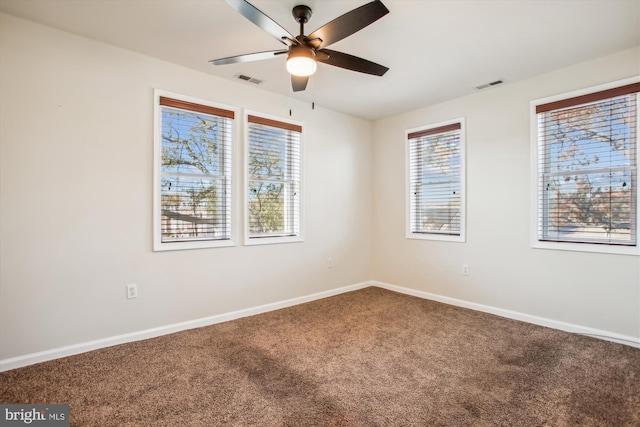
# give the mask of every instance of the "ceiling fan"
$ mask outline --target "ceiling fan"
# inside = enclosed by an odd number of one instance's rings
[[[386,15],[389,11],[380,0],[375,0],[344,14],[321,27],[308,35],[304,35],[304,26],[309,20],[312,14],[311,8],[304,5],[298,5],[293,8],[292,13],[295,19],[300,25],[300,34],[295,37],[277,23],[247,1],[243,0],[225,0],[229,5],[246,18],[288,47],[284,49],[235,56],[217,59],[209,61],[212,65],[220,65],[253,61],[267,59],[280,55],[287,54],[287,69],[291,76],[293,92],[304,91],[307,85],[309,78],[316,70],[317,62],[335,66],[358,72],[379,76],[383,75],[388,71],[387,67],[349,54],[327,49],[326,47],[351,35]]]

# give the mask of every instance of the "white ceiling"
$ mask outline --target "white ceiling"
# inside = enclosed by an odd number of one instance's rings
[[[370,120],[374,120],[473,93],[477,86],[499,79],[508,84],[559,68],[622,50],[640,44],[640,0],[383,0],[390,13],[370,26],[329,48],[362,57],[389,67],[390,71],[382,77],[371,76],[321,64],[305,92],[292,93],[284,56],[262,61],[213,67],[208,63],[209,59],[284,48],[281,44],[220,0],[0,0],[0,11],[101,41],[237,82],[234,77],[238,72],[264,81],[257,88],[281,94]],[[305,30],[307,34],[346,12],[365,4],[369,0],[249,0],[252,4],[296,36],[299,29],[290,12],[294,5],[305,4],[313,8],[313,15]]]

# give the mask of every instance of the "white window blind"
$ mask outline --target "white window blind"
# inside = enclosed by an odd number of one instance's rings
[[[458,121],[447,124],[410,131],[407,135],[409,158],[409,218],[408,237],[420,235],[433,235],[463,237],[464,187],[463,183],[462,122]]]
[[[160,234],[162,243],[169,243],[214,240],[227,240],[231,238],[231,162],[232,122],[234,118],[234,112],[209,106],[161,96],[159,100],[161,112],[160,209],[161,215]]]
[[[250,115],[248,115],[248,198],[247,203],[248,219],[248,238],[253,239],[276,237],[291,237],[300,235],[300,148],[302,127],[297,125]]]
[[[538,241],[544,241],[636,246],[637,242],[637,101],[640,82],[617,88],[536,106],[538,137]]]

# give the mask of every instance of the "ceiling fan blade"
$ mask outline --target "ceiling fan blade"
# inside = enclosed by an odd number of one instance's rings
[[[289,45],[286,40],[289,39],[295,39],[295,37],[273,20],[250,3],[244,0],[226,0],[226,2],[238,12],[246,18],[284,44]]]
[[[307,36],[305,39],[317,49],[321,49],[349,36],[369,25],[390,12],[380,0],[376,0],[344,14],[321,27]]]
[[[292,75],[291,74],[291,79],[292,87],[294,92],[304,91],[306,88],[309,78],[308,76],[303,77]]]
[[[269,59],[277,55],[283,54],[289,51],[285,49],[283,50],[270,51],[248,54],[240,55],[229,57],[211,60],[209,62],[214,65],[224,65],[226,64],[241,63]]]
[[[318,57],[316,61],[350,70],[373,75],[380,76],[384,75],[389,69],[389,68],[362,58],[340,52],[327,49],[320,51],[326,53],[330,56],[326,59]]]

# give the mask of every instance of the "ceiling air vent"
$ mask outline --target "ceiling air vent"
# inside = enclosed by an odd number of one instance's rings
[[[503,83],[503,80],[497,80],[495,81],[481,85],[476,87],[476,89],[484,89],[493,86],[498,85]]]
[[[241,80],[247,81],[256,84],[260,84],[264,81],[258,79],[252,78],[252,77],[241,74],[236,74],[238,75],[233,76]]]

